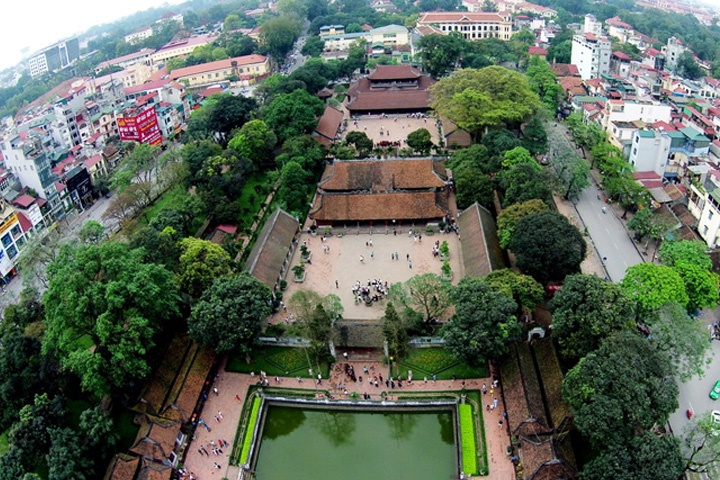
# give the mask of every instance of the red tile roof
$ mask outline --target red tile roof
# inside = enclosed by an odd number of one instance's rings
[[[170,72],[170,78],[174,80],[181,78],[206,72],[210,72],[223,69],[228,69],[232,68],[232,62],[237,62],[237,66],[240,66],[264,63],[268,61],[267,57],[261,55],[254,54],[244,56],[215,61],[174,70]]]
[[[221,87],[212,87],[204,90],[197,95],[204,98],[206,98],[214,94],[221,93],[225,90]]]
[[[429,23],[446,23],[444,22],[461,23],[490,22],[502,22],[506,19],[499,13],[491,12],[477,12],[473,13],[467,12],[428,12],[419,14],[421,15],[417,22],[418,25]]]
[[[378,65],[367,77],[371,80],[394,80],[415,79],[419,79],[421,76],[421,72],[409,65]]]
[[[228,234],[233,235],[237,232],[238,227],[235,225],[222,224],[217,226],[216,229],[223,232]]]
[[[554,63],[549,66],[558,76],[580,76],[579,70],[577,66],[572,64],[566,64]]]
[[[125,89],[125,93],[128,95],[159,90],[172,82],[170,79],[162,79],[154,81],[145,83],[145,84],[135,86]]]
[[[100,154],[96,154],[89,159],[84,162],[85,167],[89,169],[97,164],[102,161],[102,158]]]
[[[321,221],[367,221],[393,219],[402,220],[429,219],[441,218],[449,213],[448,208],[442,208],[439,204],[447,203],[447,191],[439,192],[426,191],[422,192],[400,192],[392,193],[316,195],[315,208],[310,214],[311,218]]]
[[[661,177],[656,172],[652,171],[644,171],[640,172],[634,172],[634,179],[637,180],[661,180]]]
[[[411,159],[376,161],[370,160],[353,160],[345,161],[337,160],[332,164],[327,166],[318,188],[328,191],[356,191],[360,190],[373,191],[386,191],[398,189],[417,189],[440,188],[447,186],[446,179],[442,178],[438,172],[443,172],[444,166],[428,158],[424,159]]]
[[[633,59],[628,55],[623,52],[619,51],[614,51],[612,55],[617,58],[621,60],[630,61]]]
[[[315,130],[316,133],[330,140],[334,140],[342,123],[343,117],[343,113],[332,107],[326,106],[324,113],[320,119]]]
[[[24,232],[28,232],[32,227],[32,223],[23,212],[16,212],[22,231]]]
[[[19,196],[11,203],[15,206],[17,206],[25,209],[29,207],[34,203],[36,199],[33,197],[26,194],[24,194]]]
[[[530,46],[528,49],[528,54],[533,55],[546,55],[549,53],[546,49],[539,47],[534,46]]]

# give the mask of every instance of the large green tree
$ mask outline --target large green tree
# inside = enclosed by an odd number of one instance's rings
[[[625,294],[617,285],[593,275],[576,274],[567,276],[563,285],[550,302],[550,309],[553,315],[553,336],[558,340],[563,356],[579,359],[598,348],[601,341],[614,332],[635,327],[635,318],[634,301]]]
[[[405,282],[393,284],[390,288],[389,296],[395,305],[411,309],[418,313],[424,322],[442,318],[444,314],[451,304],[451,295],[453,288],[451,283],[443,279],[437,274],[428,273],[414,276]]]
[[[663,263],[674,268],[683,280],[689,300],[688,307],[691,311],[702,307],[714,308],[718,302],[718,294],[719,278],[717,274],[711,271],[712,267],[712,262],[709,255],[705,251],[706,247],[703,241],[683,241],[675,242],[669,241],[662,244],[660,251],[660,258]]]
[[[242,126],[239,132],[232,138],[228,144],[229,148],[235,150],[240,155],[250,160],[256,165],[262,165],[272,161],[272,152],[277,142],[277,138],[273,131],[261,120],[251,120]]]
[[[680,437],[680,446],[685,462],[684,466],[686,471],[704,474],[712,474],[720,469],[720,435],[717,434],[717,425],[713,423],[709,412],[703,412],[695,415],[688,425],[684,428]]]
[[[51,445],[46,458],[49,469],[48,476],[48,480],[84,480],[91,477],[87,476],[90,465],[90,461],[84,451],[82,442],[78,434],[68,427],[63,428],[55,428],[50,430]]]
[[[418,153],[422,155],[428,155],[433,145],[431,133],[427,129],[422,128],[408,134],[407,141],[408,146],[410,147]]]
[[[533,165],[529,163],[520,163],[513,166],[508,170],[503,170],[499,176],[500,180],[500,186],[504,191],[503,205],[508,206],[517,203],[525,202],[534,199],[539,199],[549,205],[552,204],[553,186],[558,182],[551,169],[545,169],[539,170]]]
[[[539,213],[548,210],[548,205],[540,199],[535,199],[524,202],[513,204],[501,211],[497,218],[497,229],[501,247],[507,248],[511,241],[514,235],[515,229],[519,221],[527,216]]]
[[[260,37],[268,52],[274,57],[275,61],[281,64],[284,62],[286,54],[292,49],[293,45],[299,36],[302,30],[302,21],[297,16],[285,14],[278,17],[272,18],[266,21],[261,25],[260,32]]]
[[[463,53],[468,47],[468,43],[459,32],[452,32],[448,35],[426,35],[421,37],[420,42],[420,56],[423,64],[423,68],[434,77],[438,78],[442,77],[454,69]]]
[[[190,334],[198,343],[212,347],[219,353],[234,351],[247,355],[260,332],[265,318],[271,314],[271,291],[267,286],[245,272],[235,276],[218,277],[205,292],[192,310],[192,314],[188,325]]]
[[[182,291],[188,293],[191,297],[198,298],[211,286],[218,277],[226,276],[230,273],[231,259],[228,253],[220,246],[209,241],[196,238],[188,237],[179,242],[180,253],[178,270],[176,274],[176,280]]]
[[[478,138],[491,128],[498,128],[507,125],[517,125],[528,118],[539,106],[537,95],[533,92],[524,76],[500,66],[491,66],[479,70],[465,69],[454,72],[450,77],[441,80],[431,87],[432,105],[438,114],[449,119]]]
[[[264,110],[263,114],[266,122],[275,132],[278,138],[283,141],[293,137],[309,133],[317,126],[318,118],[323,114],[324,108],[323,102],[318,97],[311,95],[306,90],[296,90],[291,93],[276,96]]]
[[[576,227],[571,224],[564,216],[548,210],[537,214],[526,216],[518,222],[509,247],[516,256],[516,265],[523,271],[542,283],[552,280],[562,280],[567,275],[579,272],[581,263],[585,257],[587,247],[584,239]]]
[[[385,339],[387,342],[390,355],[398,359],[406,355],[408,347],[408,325],[398,313],[390,301],[385,308],[385,313],[382,320],[382,328]]]
[[[625,276],[619,285],[637,304],[639,319],[667,303],[675,302],[687,307],[689,300],[682,277],[672,268],[664,265],[658,265],[650,263],[642,263],[628,268]]]
[[[544,295],[544,291],[543,286],[531,277],[507,268],[493,271],[486,277],[486,281],[495,288],[513,299],[523,311],[533,311],[537,305],[543,301]]]
[[[480,278],[467,277],[462,279],[453,292],[452,297],[455,304],[455,313],[449,322],[443,327],[443,336],[446,348],[456,357],[472,365],[479,365],[487,359],[496,359],[507,353],[509,341],[518,338],[521,333],[521,327],[515,315],[518,306],[509,296],[494,288],[484,280]]]
[[[562,388],[563,396],[575,412],[575,424],[580,432],[597,447],[629,442],[639,431],[648,430],[656,424],[665,425],[670,414],[678,408],[678,388],[674,378],[671,361],[666,354],[653,348],[647,339],[631,331],[621,331],[603,340],[599,348],[582,359],[565,377]]]
[[[149,373],[148,354],[154,344],[153,337],[169,321],[178,315],[178,291],[170,273],[162,267],[145,262],[142,250],[131,250],[128,245],[116,242],[108,242],[101,244],[76,247],[63,245],[56,261],[47,267],[52,280],[44,295],[47,329],[42,351],[55,350],[63,366],[80,376],[83,388],[96,393],[104,393],[113,388],[123,388],[131,379],[142,378]]]

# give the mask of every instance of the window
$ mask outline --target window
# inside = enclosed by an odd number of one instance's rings
[[[7,247],[12,244],[12,238],[9,233],[2,237],[2,245],[5,247]]]
[[[9,258],[13,258],[18,255],[16,254],[18,253],[17,249],[14,245],[7,249],[7,253]]]
[[[703,227],[703,235],[707,235],[709,229],[707,225]]]
[[[637,148],[633,148],[633,155],[637,155]]]
[[[712,210],[710,210],[708,215],[708,219],[709,221],[713,219],[714,214]]]
[[[22,234],[22,233],[21,229],[19,225],[15,225],[11,230],[11,233],[14,238],[16,238]]]

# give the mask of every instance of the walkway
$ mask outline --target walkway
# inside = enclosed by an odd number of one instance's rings
[[[237,467],[229,466],[229,459],[244,403],[250,386],[257,383],[259,376],[224,372],[224,362],[214,386],[218,391],[217,395],[211,393],[200,417],[212,430],[198,426],[194,437],[189,445],[184,467],[198,480],[219,479],[225,477],[234,480],[237,474]],[[481,408],[485,428],[490,474],[482,478],[486,480],[506,480],[514,478],[514,468],[505,450],[510,443],[506,422],[502,426],[497,423],[503,417],[503,408],[488,412]],[[404,382],[402,389],[391,390],[387,399],[393,399],[392,393],[403,392],[460,391],[463,387],[462,381],[435,381],[430,380],[426,383],[421,379],[413,379],[412,386]],[[380,400],[380,394],[387,389],[370,385],[368,379],[364,379],[364,383],[350,382],[342,387],[350,393],[370,393],[373,400]],[[299,388],[314,390],[316,386],[314,381],[307,379],[298,380],[294,378],[281,377],[277,383],[274,378],[269,378],[272,386]],[[484,383],[490,385],[492,378],[465,380],[465,388],[479,390]],[[321,388],[343,394],[336,387],[340,377],[335,376],[332,380],[323,379]],[[212,450],[217,448],[218,440],[229,441],[230,446],[222,449],[222,455],[213,455]],[[387,378],[387,366],[375,365],[375,372]],[[354,362],[356,372],[362,372],[365,365],[370,366],[368,362]],[[502,408],[501,388],[497,388],[495,393],[500,396]],[[492,398],[487,394],[485,403],[492,403]],[[220,422],[215,418],[219,411],[222,415]],[[199,452],[203,446],[209,455]],[[334,382],[335,388],[330,387]]]

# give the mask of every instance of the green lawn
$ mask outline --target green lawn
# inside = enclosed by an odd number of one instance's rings
[[[416,348],[410,350],[407,356],[399,362],[399,371],[406,378],[408,374],[408,370],[412,371],[414,379],[419,379],[426,375],[430,378],[434,373],[438,380],[446,380],[451,379],[453,374],[459,379],[478,378],[486,378],[489,374],[486,364],[482,367],[473,367],[457,360],[448,352],[441,348]],[[393,368],[396,373],[398,368]]]
[[[248,421],[245,427],[243,444],[239,464],[242,465],[247,463],[255,425],[258,416],[261,403],[261,397],[254,397],[251,413]]]
[[[183,200],[191,194],[181,185],[177,185],[167,191],[151,205],[144,209],[138,218],[140,223],[146,225],[162,210],[166,208],[173,208],[173,206],[181,203]],[[193,220],[189,230],[192,235],[201,227],[205,220],[204,216],[198,215]]]
[[[301,348],[279,347],[265,347],[253,354],[251,363],[249,365],[245,360],[245,356],[238,354],[231,354],[226,365],[226,371],[241,373],[249,373],[254,372],[258,375],[260,371],[266,372],[270,376],[299,376],[305,378],[309,378],[310,376],[308,371],[310,367],[305,349]],[[327,378],[329,373],[329,364],[323,362],[320,366],[324,378]],[[313,365],[314,375],[317,375],[317,366]]]
[[[237,201],[241,212],[239,216],[238,223],[240,229],[249,228],[254,221],[253,217],[259,210],[268,193],[258,193],[255,186],[261,186],[266,187],[269,192],[270,185],[268,185],[268,174],[266,170],[255,174],[249,178],[243,186],[241,194]]]
[[[477,473],[477,451],[474,421],[472,407],[470,404],[459,404],[459,416],[462,459],[463,469],[464,473],[473,475]]]

